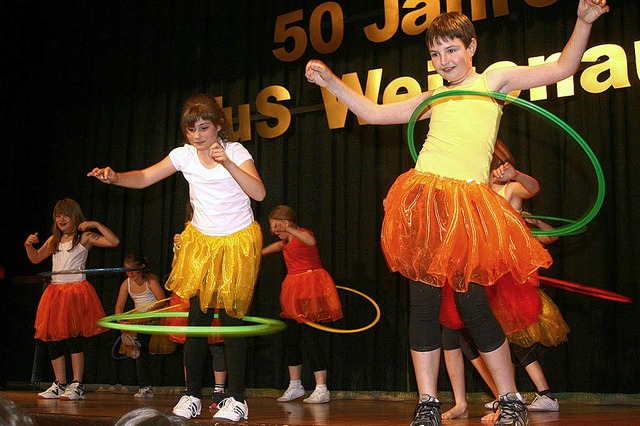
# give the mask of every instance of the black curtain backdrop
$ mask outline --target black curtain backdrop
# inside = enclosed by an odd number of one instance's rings
[[[30,0],[2,2],[2,87],[1,96],[3,164],[0,263],[7,270],[2,283],[2,382],[31,380],[37,342],[33,338],[33,322],[42,284],[15,285],[12,278],[50,270],[51,261],[30,265],[22,246],[28,234],[38,232],[43,241],[51,233],[53,205],[64,196],[79,201],[87,218],[103,222],[122,238],[119,249],[92,249],[87,267],[118,267],[127,251],[142,250],[159,276],[167,277],[172,259],[172,237],[182,229],[188,188],[180,173],[141,191],[109,186],[85,176],[93,167],[110,165],[117,171],[143,168],[160,160],[182,142],[178,123],[181,105],[190,94],[203,91],[222,97],[224,107],[230,107],[238,130],[239,105],[250,104],[251,137],[243,143],[252,154],[267,188],[267,199],[253,207],[269,244],[267,214],[277,204],[288,204],[298,212],[300,224],[316,232],[323,264],[338,284],[365,292],[378,302],[383,315],[377,327],[359,334],[326,334],[326,352],[330,358],[329,385],[332,390],[414,391],[415,383],[407,342],[407,281],[388,270],[379,245],[383,198],[396,177],[414,164],[407,143],[407,126],[362,126],[350,112],[343,128],[330,130],[319,88],[306,82],[302,74],[308,58],[320,58],[339,75],[356,72],[363,87],[369,70],[383,68],[382,89],[399,76],[411,76],[426,89],[426,49],[423,35],[407,35],[400,31],[381,44],[367,40],[362,29],[372,23],[384,24],[384,1],[337,0],[344,15],[344,40],[335,52],[320,55],[310,43],[300,59],[283,63],[273,55],[276,18],[302,8],[304,19],[292,25],[308,31],[310,15],[323,1],[129,1],[115,0],[43,2]],[[610,12],[595,24],[589,46],[613,44],[624,50],[630,86],[590,94],[579,85],[580,74],[593,63],[585,63],[575,77],[575,95],[558,98],[555,87],[548,87],[548,98],[534,103],[560,117],[588,142],[604,171],[606,194],[602,209],[583,233],[564,237],[549,248],[555,264],[542,274],[617,292],[639,300],[637,249],[639,240],[640,198],[635,185],[638,181],[640,94],[640,12],[637,1],[613,1]],[[640,392],[640,347],[635,332],[640,316],[637,303],[619,303],[544,287],[561,309],[571,330],[567,344],[541,350],[540,359],[552,388],[555,392],[634,393]],[[595,201],[597,185],[593,168],[579,146],[556,126],[516,106],[506,106],[500,137],[514,153],[518,168],[538,178],[543,189],[529,207],[539,215],[579,219]],[[575,23],[577,1],[560,0],[546,7],[532,7],[523,0],[510,0],[507,16],[493,17],[492,2],[487,1],[487,18],[475,21],[480,46],[474,62],[479,71],[502,59],[524,66],[529,58],[560,52]],[[262,388],[285,388],[288,378],[279,334],[252,338],[247,386]],[[135,384],[133,361],[115,361],[109,352],[119,333],[112,330],[88,341],[85,382]],[[286,271],[281,255],[264,259],[250,315],[277,318],[279,288]],[[291,111],[291,126],[278,138],[261,138],[256,129],[257,122],[278,123],[256,111],[256,98],[263,89],[275,85],[286,88],[291,99],[277,102]],[[346,316],[335,326],[356,329],[370,322],[375,312],[369,303],[353,293],[341,292]],[[156,358],[157,385],[183,385],[181,347],[173,355]],[[124,277],[119,275],[90,276],[108,314],[113,313],[118,288]],[[47,356],[37,369],[44,382],[53,378]],[[480,378],[469,370],[469,391],[485,390]],[[521,367],[517,372],[521,390],[535,390]],[[429,123],[419,123],[415,131],[418,150]],[[329,41],[332,29],[327,14],[322,22],[323,39]],[[440,388],[450,389],[444,368]],[[405,16],[413,6],[400,4],[400,15]],[[463,12],[470,14],[471,1],[462,1]],[[312,382],[312,374],[305,370],[305,382]]]

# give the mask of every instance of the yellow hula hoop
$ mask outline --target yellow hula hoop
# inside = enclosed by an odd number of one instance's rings
[[[129,311],[123,313],[123,314],[127,314],[136,313],[141,310],[147,308],[151,307],[164,302],[170,301],[170,297],[168,298],[162,299],[151,302],[133,309]],[[155,310],[153,311],[155,312],[167,310],[176,306],[177,305],[169,305],[166,307]]]
[[[356,329],[339,329],[325,326],[315,322],[309,321],[305,322],[305,324],[317,329],[324,331],[343,334],[358,333],[369,329],[376,325],[379,322],[381,314],[380,309],[377,303],[369,296],[357,290],[348,287],[340,286],[336,286],[336,288],[352,292],[368,300],[374,307],[376,311],[376,316],[374,320],[369,324],[363,327]]]
[[[158,300],[142,305],[131,310],[123,313],[122,315],[126,315],[138,313],[141,310],[148,309],[146,308],[151,308],[156,305],[159,304],[170,301],[170,297]],[[161,312],[174,309],[179,305],[167,305],[167,306],[155,310],[149,309],[145,312]],[[121,321],[126,321],[125,319]]]

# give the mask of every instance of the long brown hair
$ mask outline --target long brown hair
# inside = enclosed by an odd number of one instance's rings
[[[78,203],[72,199],[66,198],[58,201],[56,204],[53,211],[53,219],[54,223],[52,229],[52,239],[50,240],[49,247],[53,254],[60,252],[58,247],[62,237],[62,233],[56,223],[56,215],[62,215],[69,216],[72,220],[76,233],[74,236],[72,246],[69,251],[73,250],[80,240],[80,234],[78,231],[78,225],[86,220]]]

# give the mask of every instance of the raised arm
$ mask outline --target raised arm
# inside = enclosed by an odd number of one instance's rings
[[[45,259],[52,255],[52,251],[49,247],[49,240],[53,237],[51,237],[38,249],[32,246],[39,243],[38,233],[36,233],[29,235],[24,244],[27,255],[29,259],[32,263],[37,264],[41,262]]]
[[[311,60],[306,64],[305,76],[308,81],[326,89],[330,92],[352,112],[366,121],[371,124],[403,124],[408,122],[413,112],[422,101],[432,94],[432,92],[424,92],[412,98],[400,102],[381,105],[374,102],[349,87],[328,68],[323,62],[316,60]],[[424,119],[430,117],[430,110],[427,110],[419,119]]]
[[[610,10],[605,0],[580,0],[577,13],[577,20],[571,36],[557,61],[542,64],[535,66],[506,67],[493,70],[487,72],[487,79],[491,90],[507,93],[516,90],[524,90],[556,83],[576,73],[579,67],[587,45],[593,23],[603,14]]]
[[[297,228],[290,226],[286,226],[284,230],[293,236],[301,241],[308,246],[314,246],[317,242],[315,237],[311,233],[307,231],[303,231]]]
[[[120,240],[109,228],[97,221],[86,221],[78,224],[78,229],[83,232],[81,239],[81,243],[85,248],[89,249],[94,246],[111,248],[116,247],[120,244]],[[90,231],[90,229],[96,229],[98,233]]]
[[[104,168],[95,168],[90,172],[86,176],[92,176],[105,183],[130,188],[141,189],[149,186],[177,172],[168,156],[159,162],[151,166],[141,170],[137,170],[122,172],[117,172],[108,166]]]
[[[518,170],[509,163],[507,162],[498,167],[492,172],[494,178],[499,182],[513,182],[508,188],[507,200],[510,201],[510,198],[517,197],[521,199],[528,199],[533,197],[539,192],[540,188],[539,182],[534,178]]]

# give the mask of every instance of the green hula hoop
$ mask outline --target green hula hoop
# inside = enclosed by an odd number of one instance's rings
[[[170,326],[138,324],[124,324],[116,322],[122,320],[130,320],[152,318],[181,317],[188,317],[189,312],[153,312],[122,314],[113,315],[105,317],[97,321],[97,324],[102,327],[145,334],[173,334],[184,335],[188,337],[206,337],[213,334],[231,337],[245,337],[271,334],[284,330],[287,326],[283,321],[267,318],[246,316],[241,319],[247,322],[256,323],[255,325],[237,326]]]
[[[532,234],[536,236],[561,236],[570,235],[582,232],[584,228],[596,215],[603,204],[605,189],[604,175],[601,167],[595,155],[584,139],[564,121],[552,113],[537,105],[525,100],[499,92],[481,92],[462,90],[451,90],[433,95],[423,101],[413,112],[408,123],[408,144],[413,160],[417,161],[418,155],[415,148],[414,133],[416,123],[418,118],[430,104],[439,99],[446,97],[469,95],[495,98],[507,101],[549,120],[556,126],[563,130],[576,141],[586,154],[594,168],[598,185],[597,196],[592,206],[580,219],[573,221],[562,219],[562,221],[573,222],[548,231],[532,230]],[[552,218],[557,221],[561,218]]]

